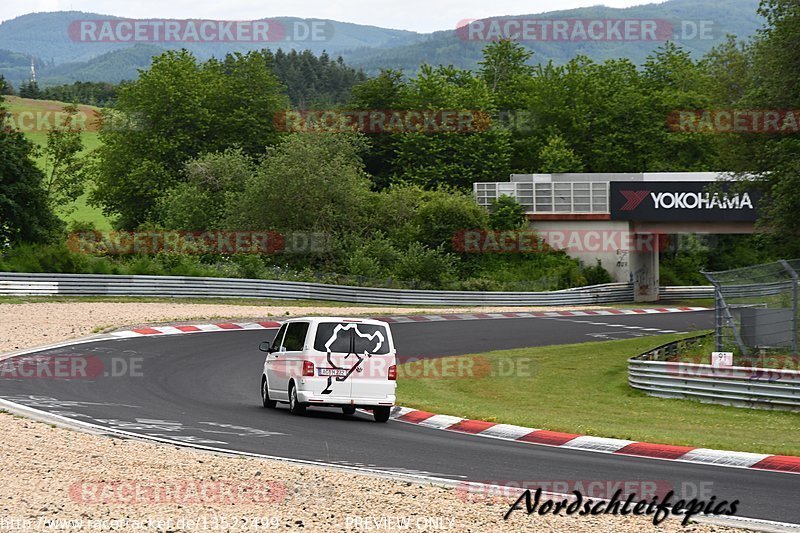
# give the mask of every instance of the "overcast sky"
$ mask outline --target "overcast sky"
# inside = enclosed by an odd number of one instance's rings
[[[625,7],[661,1],[632,0],[372,0],[149,0],[0,0],[0,20],[6,20],[32,12],[73,10],[134,18],[198,18],[232,20],[248,20],[281,16],[296,16],[306,18],[319,18],[424,32],[454,28],[460,20],[494,16],[527,14],[603,4],[612,7]]]

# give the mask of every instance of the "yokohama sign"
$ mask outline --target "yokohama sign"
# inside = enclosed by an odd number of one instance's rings
[[[612,219],[625,220],[662,221],[755,221],[757,217],[757,203],[761,195],[759,191],[751,190],[734,190],[730,185],[705,182],[612,182],[610,186]]]

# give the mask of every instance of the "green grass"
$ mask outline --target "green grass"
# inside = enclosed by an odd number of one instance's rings
[[[692,334],[649,337],[626,340],[508,350],[465,356],[479,362],[474,368],[519,368],[517,375],[443,379],[420,376],[419,367],[400,366],[398,380],[398,404],[437,413],[564,432],[659,443],[774,454],[800,455],[800,414],[780,411],[756,410],[700,403],[695,401],[653,398],[627,385],[627,358]],[[532,371],[522,371],[524,362]]]
[[[87,222],[91,222],[97,230],[104,231],[111,230],[112,228],[110,221],[103,213],[101,209],[87,205],[88,193],[86,193],[80,197],[70,206],[69,206],[58,215],[68,223],[74,221]]]
[[[86,205],[88,192],[77,199],[74,204],[68,206],[57,214],[67,222],[75,220],[83,222],[92,222],[100,230],[111,230],[111,225],[100,209]],[[45,112],[60,111],[66,104],[62,102],[28,99],[11,96],[4,96],[3,106],[14,116],[19,116],[19,113],[26,112],[40,113]],[[94,131],[84,131],[81,135],[84,146],[83,155],[99,147],[101,143],[98,133]],[[24,131],[26,138],[41,148],[45,147],[47,140],[47,131]],[[82,105],[78,107],[85,113],[100,111],[96,107]],[[44,158],[40,155],[35,160],[40,169],[44,170]],[[88,184],[90,190],[93,184]]]

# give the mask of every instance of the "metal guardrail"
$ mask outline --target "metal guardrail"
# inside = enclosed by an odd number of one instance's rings
[[[726,287],[725,294],[730,297],[743,298],[757,298],[778,295],[785,291],[787,287],[791,288],[791,282],[778,282],[774,283],[764,283],[756,285],[743,285]],[[714,287],[710,285],[706,286],[675,286],[661,287],[659,290],[660,298],[670,300],[695,299],[713,299],[715,295]]]
[[[668,286],[659,288],[659,299],[669,301],[695,299],[712,299],[714,296],[714,290],[713,286]]]
[[[745,407],[800,411],[800,372],[793,370],[743,367],[716,368],[709,365],[666,361],[662,359],[680,352],[683,348],[709,336],[703,335],[667,344],[628,360],[628,377],[629,385],[652,396],[670,398],[694,399],[702,402]]]
[[[329,285],[316,283],[264,280],[197,277],[88,275],[80,274],[4,273],[0,274],[0,295],[142,296],[220,298],[258,298],[300,300],[328,300],[364,304],[380,304],[466,306],[490,305],[503,306],[591,305],[628,302],[633,302],[633,287],[627,283],[616,283],[549,292],[498,292],[415,290]]]

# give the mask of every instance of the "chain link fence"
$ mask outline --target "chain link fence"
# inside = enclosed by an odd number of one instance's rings
[[[715,288],[715,345],[717,351],[733,352],[736,359],[745,364],[752,364],[767,358],[773,358],[769,366],[775,366],[776,357],[787,360],[784,356],[790,353],[792,362],[796,362],[798,354],[798,282],[800,267],[800,259],[795,259],[718,272],[702,272]]]

